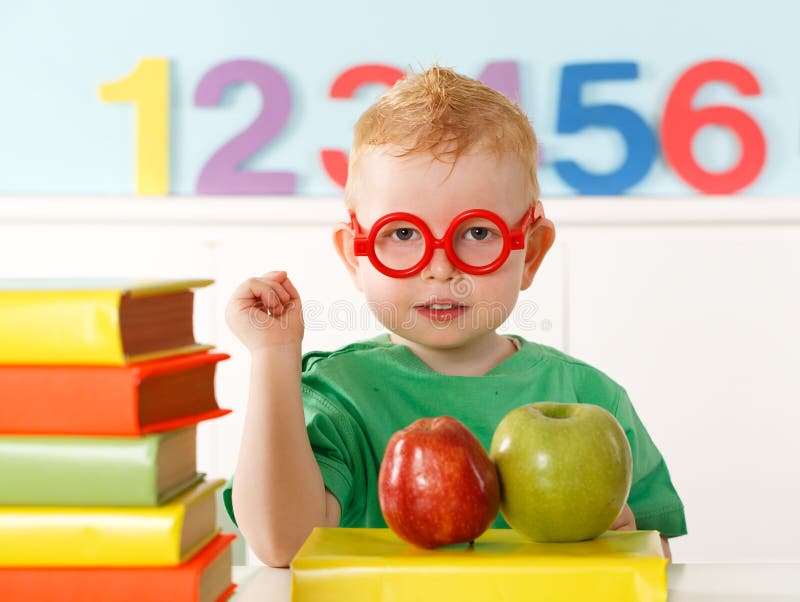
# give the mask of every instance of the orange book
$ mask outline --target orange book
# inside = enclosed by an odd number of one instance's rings
[[[217,363],[230,357],[226,354],[204,352],[118,366],[70,365],[0,365],[0,434],[45,434],[134,436],[176,429],[227,414],[231,410],[219,409],[214,391],[214,379]]]
[[[232,560],[230,544],[236,537],[232,535],[218,535],[189,561],[173,567],[0,567],[0,599],[4,602],[32,602],[57,600],[61,602],[220,602],[230,597],[236,586],[231,581]]]

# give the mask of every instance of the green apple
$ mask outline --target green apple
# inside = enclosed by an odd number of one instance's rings
[[[498,424],[491,443],[490,456],[497,468],[501,492],[500,509],[509,526],[536,542],[566,542],[592,539],[607,530],[613,523],[625,504],[631,486],[632,462],[630,446],[622,428],[612,414],[597,405],[576,403],[539,402],[525,405],[512,410]]]

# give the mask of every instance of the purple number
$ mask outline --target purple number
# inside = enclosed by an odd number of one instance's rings
[[[500,92],[516,103],[520,105],[520,91],[519,66],[516,61],[496,61],[488,64],[477,78],[484,84]],[[545,165],[545,155],[543,147],[540,142],[537,162],[539,166]]]
[[[514,61],[496,61],[488,64],[477,78],[486,85],[500,92],[516,103],[520,103],[520,96],[519,73],[518,63]]]
[[[266,172],[239,170],[240,166],[250,157],[278,135],[288,119],[291,106],[291,93],[285,80],[273,67],[257,61],[245,60],[234,60],[217,65],[205,74],[196,88],[194,101],[196,106],[203,107],[218,106],[226,89],[238,83],[253,83],[259,88],[263,101],[261,112],[250,126],[219,148],[203,167],[198,178],[196,189],[198,194],[294,194],[296,186],[296,178],[293,172]]]

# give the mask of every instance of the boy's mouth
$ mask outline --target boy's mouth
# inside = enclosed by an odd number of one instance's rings
[[[415,309],[422,315],[432,320],[439,321],[447,321],[456,318],[464,313],[467,309],[467,305],[454,300],[446,299],[432,299],[425,303],[414,305]]]

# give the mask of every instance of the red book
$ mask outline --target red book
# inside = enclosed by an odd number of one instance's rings
[[[230,544],[236,537],[232,535],[219,535],[188,561],[174,567],[64,567],[30,568],[0,567],[0,599],[4,602],[48,602],[56,600],[63,602],[221,602],[231,596],[236,586],[231,581],[232,560]]]
[[[227,414],[231,410],[219,409],[214,390],[214,379],[217,363],[230,357],[226,354],[205,352],[116,366],[74,365],[0,365],[0,434],[41,434],[135,436],[175,429]]]

